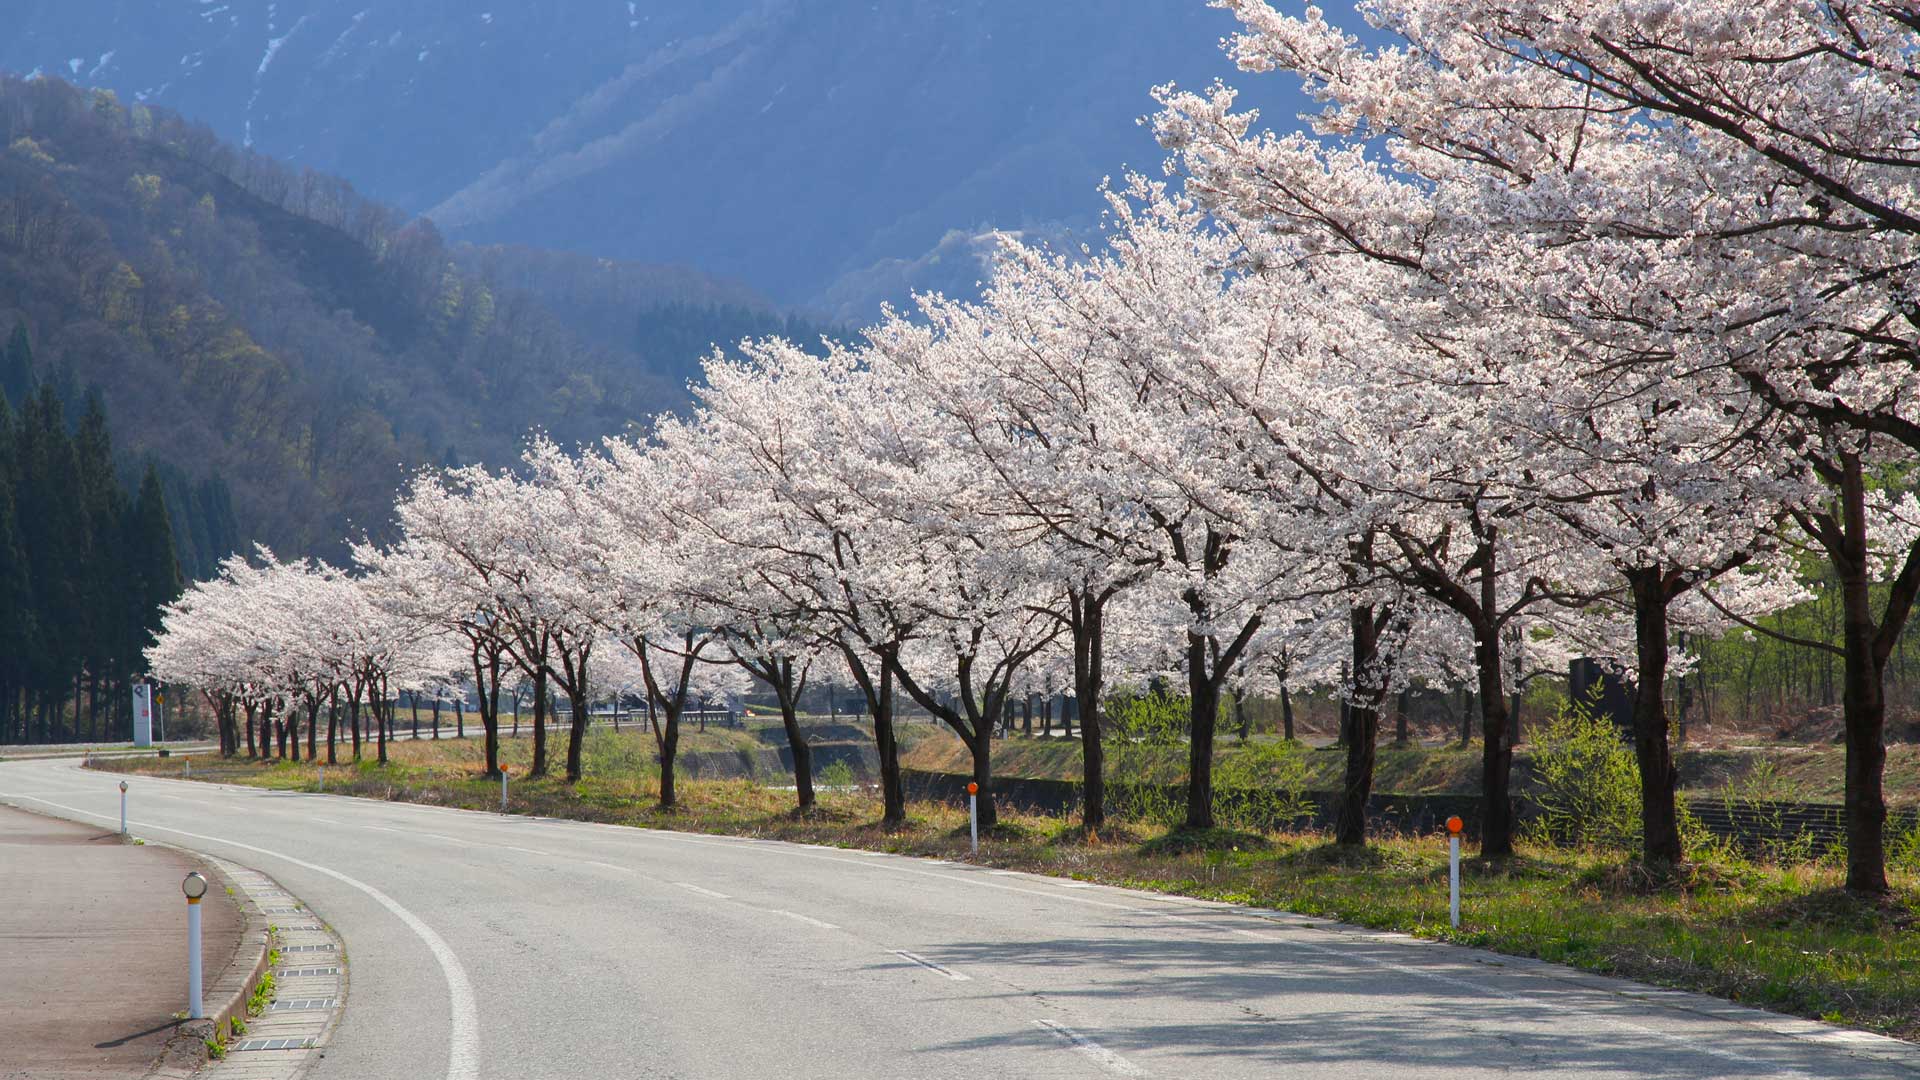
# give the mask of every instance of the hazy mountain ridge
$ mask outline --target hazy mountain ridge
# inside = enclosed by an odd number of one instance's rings
[[[450,238],[555,248],[621,259],[689,265],[746,282],[778,299],[860,322],[911,285],[957,288],[981,276],[977,259],[956,265],[950,232],[977,235],[991,228],[1086,232],[1098,219],[1097,183],[1126,166],[1153,169],[1161,155],[1134,118],[1151,110],[1148,87],[1169,78],[1195,84],[1227,71],[1215,42],[1234,22],[1194,0],[1015,2],[1011,0],[744,0],[543,4],[525,0],[489,0],[485,5],[384,0],[158,0],[96,5],[43,0],[26,4],[15,35],[0,42],[0,68],[44,69],[177,109],[275,156],[352,177],[375,198],[434,218]]]
[[[170,113],[46,77],[25,81],[0,77],[0,332],[23,324],[43,380],[102,390],[123,446],[200,476],[213,469],[229,481],[241,530],[288,552],[330,551],[350,529],[382,529],[395,488],[412,467],[455,461],[509,462],[529,427],[539,426],[563,441],[594,439],[686,401],[685,385],[711,342],[770,332],[818,332],[775,313],[750,290],[688,271],[505,249],[449,248],[429,222],[405,223],[337,178],[291,171],[221,143],[204,129]],[[563,321],[536,293],[569,310]]]

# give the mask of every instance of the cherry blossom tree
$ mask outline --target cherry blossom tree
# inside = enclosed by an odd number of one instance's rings
[[[1518,307],[1555,327],[1600,371],[1635,363],[1677,367],[1688,379],[1734,377],[1759,401],[1801,423],[1784,441],[1830,486],[1832,509],[1799,515],[1840,576],[1846,606],[1849,887],[1883,892],[1883,665],[1920,589],[1919,550],[1892,566],[1874,554],[1865,505],[1873,469],[1920,446],[1911,416],[1916,213],[1916,19],[1900,5],[1694,2],[1626,7],[1562,0],[1516,8],[1467,0],[1383,0],[1366,14],[1407,47],[1368,50],[1313,11],[1288,19],[1257,0],[1223,0],[1247,28],[1229,47],[1244,69],[1296,71],[1327,104],[1317,126],[1345,144],[1328,149],[1306,137],[1249,136],[1253,116],[1234,112],[1230,89],[1195,95],[1163,88],[1158,133],[1178,154],[1191,189],[1221,212],[1259,228],[1312,235],[1318,250],[1358,254],[1441,284],[1482,311]],[[1382,137],[1389,167],[1369,160],[1365,140]],[[1876,610],[1870,587],[1885,566],[1886,602]]]

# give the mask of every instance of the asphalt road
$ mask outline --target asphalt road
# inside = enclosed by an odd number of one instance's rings
[[[275,877],[336,928],[346,943],[351,982],[344,1017],[315,1077],[468,1080],[475,1077],[897,1078],[1150,1077],[1480,1078],[1497,1076],[1878,1078],[1916,1075],[1910,1049],[1785,1018],[1478,952],[1381,935],[1334,932],[1308,920],[953,864],[777,843],[679,834],[134,777],[132,831],[253,866]],[[117,777],[85,772],[69,761],[0,764],[0,801],[98,823],[117,814]]]

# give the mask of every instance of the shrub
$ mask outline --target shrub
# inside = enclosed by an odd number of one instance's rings
[[[1536,838],[1546,842],[1604,846],[1632,850],[1639,846],[1640,779],[1635,757],[1612,723],[1575,702],[1532,732],[1533,800],[1539,812],[1532,826]]]
[[[1223,825],[1243,829],[1287,828],[1312,813],[1313,804],[1307,793],[1310,770],[1306,750],[1297,741],[1246,744],[1223,756],[1214,766],[1216,819]]]
[[[856,781],[850,764],[843,760],[836,760],[815,771],[815,779],[822,786],[832,788],[843,788],[852,786]]]

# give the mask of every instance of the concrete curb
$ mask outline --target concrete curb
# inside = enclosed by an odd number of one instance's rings
[[[243,1017],[249,997],[268,971],[274,942],[268,918],[220,864],[196,852],[177,847],[202,865],[211,882],[239,905],[246,921],[237,948],[222,970],[213,974],[205,986],[203,1000],[208,1010],[206,1019],[181,1021],[159,1060],[145,1074],[147,1080],[180,1080],[193,1074],[211,1059],[205,1042],[226,1029],[235,1015]]]

